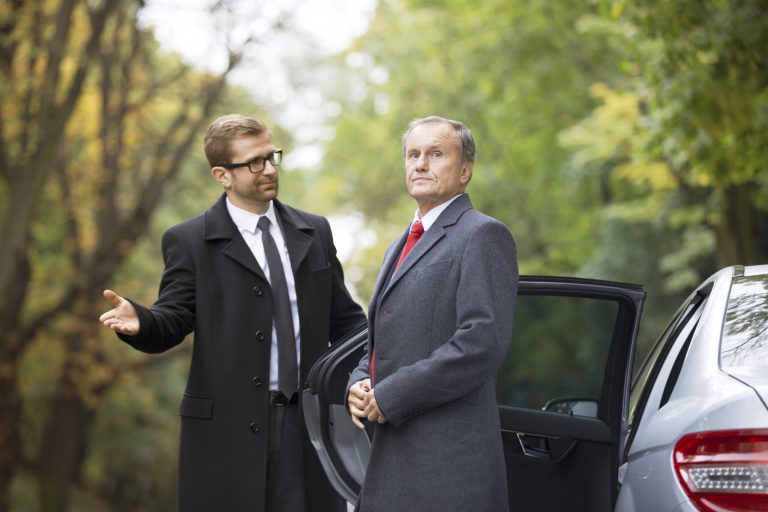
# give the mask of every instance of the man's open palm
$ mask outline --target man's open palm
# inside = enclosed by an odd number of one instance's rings
[[[113,308],[100,316],[100,322],[106,327],[121,334],[134,335],[138,333],[140,325],[138,317],[135,309],[131,303],[111,290],[105,290],[103,293],[104,297],[112,304]]]

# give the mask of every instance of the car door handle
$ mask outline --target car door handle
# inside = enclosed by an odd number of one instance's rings
[[[542,459],[550,460],[550,452],[547,438],[545,437],[521,433],[516,433],[516,435],[522,451],[525,456]]]
[[[557,463],[564,459],[571,451],[578,441],[575,440],[549,436],[543,436],[517,432],[516,435],[522,452],[525,456],[552,463]]]

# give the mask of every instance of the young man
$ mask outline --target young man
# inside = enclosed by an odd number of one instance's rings
[[[180,406],[181,428],[179,471],[179,509],[183,511],[212,511],[325,512],[343,509],[343,503],[330,486],[306,434],[298,404],[299,385],[320,353],[366,319],[347,291],[327,220],[278,202],[278,170],[283,152],[275,147],[267,125],[243,115],[228,115],[215,120],[205,135],[204,148],[212,176],[225,190],[220,199],[203,214],[169,229],[163,236],[162,246],[165,263],[158,300],[149,309],[107,290],[103,293],[113,306],[99,320],[134,348],[149,353],[162,352],[180,343],[190,331],[195,333],[193,355],[186,390]]]

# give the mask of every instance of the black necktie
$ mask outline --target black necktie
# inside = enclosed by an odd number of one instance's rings
[[[272,291],[274,318],[277,336],[278,358],[278,388],[286,397],[290,398],[298,388],[298,372],[295,336],[289,295],[280,254],[273,238],[269,232],[270,221],[266,216],[262,216],[259,220],[257,225],[262,233],[262,241],[270,274],[270,283]]]

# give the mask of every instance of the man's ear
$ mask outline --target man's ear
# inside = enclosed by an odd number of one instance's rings
[[[213,178],[218,182],[226,189],[231,185],[231,174],[223,167],[219,166],[215,166],[210,169],[210,173]]]
[[[465,162],[462,166],[460,176],[460,184],[466,185],[470,180],[473,172],[474,162]]]

